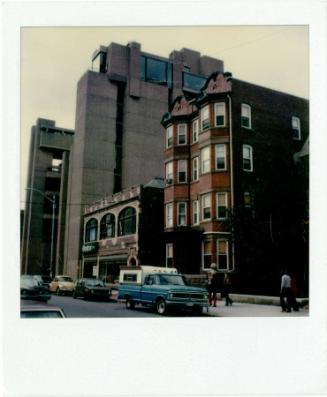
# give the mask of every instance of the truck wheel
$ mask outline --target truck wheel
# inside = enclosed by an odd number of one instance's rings
[[[134,309],[135,307],[135,303],[131,298],[127,298],[126,301],[126,308],[130,310]]]
[[[164,300],[163,299],[159,299],[156,303],[156,312],[161,315],[162,315],[166,314],[167,310],[167,306]]]

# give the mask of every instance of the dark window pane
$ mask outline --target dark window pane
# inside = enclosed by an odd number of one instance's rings
[[[217,164],[215,165],[217,165],[217,169],[225,169],[225,159],[220,157],[219,156],[216,160]]]
[[[249,127],[249,118],[247,117],[242,116],[242,126],[245,127]]]
[[[218,116],[216,118],[216,125],[219,126],[224,125],[224,116],[222,115]]]
[[[211,215],[211,212],[210,208],[204,208],[203,213],[204,220],[205,219],[210,219]]]
[[[173,65],[170,63],[168,63],[167,66],[167,83],[168,87],[171,87],[172,86],[173,74]]]
[[[100,225],[100,239],[103,239],[113,237],[115,236],[115,216],[112,214],[106,214],[102,219]]]
[[[204,130],[209,128],[209,119],[206,119],[202,121],[202,130]]]
[[[219,255],[218,258],[218,267],[221,269],[227,269],[227,255]]]
[[[85,241],[88,242],[97,240],[97,229],[98,223],[96,219],[91,219],[86,225],[86,230]]]
[[[226,207],[222,206],[221,206],[219,207],[218,208],[218,218],[225,218],[226,216]]]
[[[128,207],[121,212],[119,216],[119,234],[120,236],[124,235],[133,234],[136,232],[136,212],[134,208]]]
[[[167,82],[167,63],[165,62],[149,58],[147,58],[146,65],[146,80],[160,84],[166,84]]]
[[[204,85],[206,81],[205,77],[199,76],[185,72],[183,74],[183,88],[195,91],[200,91]]]
[[[141,80],[145,80],[146,76],[146,58],[143,56],[141,56],[140,65],[140,76]]]
[[[209,255],[204,255],[204,268],[210,268],[211,262],[211,254]]]

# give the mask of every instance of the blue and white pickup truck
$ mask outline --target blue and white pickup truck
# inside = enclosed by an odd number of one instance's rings
[[[136,304],[140,304],[152,307],[159,315],[164,315],[169,308],[190,309],[193,313],[198,314],[202,313],[203,307],[208,307],[208,294],[206,289],[186,285],[184,277],[173,268],[168,268],[147,266],[131,267],[126,266],[120,268],[119,290],[118,299],[126,301],[126,308],[133,309]]]

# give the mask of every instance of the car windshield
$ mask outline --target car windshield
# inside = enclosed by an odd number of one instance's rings
[[[63,277],[58,277],[58,281],[61,282],[73,282],[72,278],[67,276],[61,276]]]
[[[25,288],[38,286],[40,285],[38,281],[32,277],[26,277],[22,276],[20,281],[21,283],[21,287],[25,287]]]
[[[60,311],[56,311],[52,310],[53,311],[48,311],[44,310],[40,311],[37,310],[33,311],[27,310],[29,311],[21,311],[21,318],[62,318],[63,316]]]
[[[159,283],[162,285],[185,285],[185,283],[184,278],[180,275],[164,274],[160,274],[159,277]]]
[[[99,286],[104,287],[105,285],[103,281],[98,279],[90,279],[85,281],[85,284],[89,286]]]

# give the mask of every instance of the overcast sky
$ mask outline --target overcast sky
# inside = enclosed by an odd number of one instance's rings
[[[308,83],[309,37],[309,30],[307,26],[285,25],[273,26],[178,27],[153,27],[75,28],[25,27],[21,29],[21,207],[24,206],[29,143],[31,127],[39,117],[55,120],[57,126],[74,129],[77,82],[87,69],[91,67],[91,54],[101,45],[109,45],[112,41],[125,45],[131,41],[139,42],[143,51],[167,57],[172,50],[178,50],[184,47],[196,50],[206,55],[218,58],[224,61],[226,71],[230,71],[235,78],[303,97],[308,98],[309,87]]]

